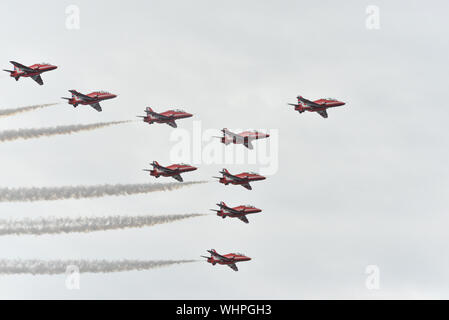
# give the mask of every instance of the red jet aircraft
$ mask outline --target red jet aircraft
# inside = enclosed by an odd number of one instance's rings
[[[223,134],[223,137],[216,137],[221,139],[221,142],[227,145],[231,143],[236,144],[242,144],[249,149],[253,149],[252,141],[269,137],[269,134],[267,134],[255,131],[245,131],[238,134],[234,133],[230,131],[226,128],[225,128],[221,130]]]
[[[43,81],[40,75],[41,73],[57,69],[57,66],[52,65],[43,63],[44,64],[34,64],[28,67],[14,61],[9,62],[14,65],[14,70],[3,70],[9,72],[11,77],[15,78],[17,82],[20,77],[30,77],[40,85],[43,85]]]
[[[224,176],[220,177],[215,177],[213,178],[218,178],[220,183],[222,183],[226,185],[231,184],[236,185],[240,185],[249,190],[252,190],[252,188],[248,182],[264,180],[267,178],[256,173],[250,172],[245,172],[235,175],[230,174],[228,170],[226,168],[219,172]]]
[[[166,167],[162,166],[157,162],[153,161],[154,162],[150,164],[154,167],[153,168],[152,170],[148,169],[143,169],[143,171],[149,171],[151,176],[158,178],[161,176],[167,177],[171,177],[180,182],[183,182],[183,179],[180,174],[183,173],[192,171],[197,170],[197,168],[186,164],[174,164]]]
[[[115,98],[118,96],[109,92],[101,91],[97,91],[90,93],[86,95],[79,92],[75,90],[68,90],[72,94],[72,98],[62,97],[62,99],[68,100],[68,104],[72,104],[75,108],[79,105],[89,105],[99,112],[103,110],[102,109],[99,103],[101,101]]]
[[[166,111],[161,113],[154,112],[151,107],[145,108],[146,116],[136,116],[144,119],[142,120],[148,124],[159,123],[165,123],[174,128],[178,128],[176,123],[175,120],[187,118],[192,117],[193,115],[184,111],[179,109],[171,110]]]
[[[345,103],[332,98],[319,99],[314,101],[307,100],[301,96],[297,96],[298,104],[288,104],[294,106],[296,111],[303,113],[304,111],[315,112],[319,113],[323,118],[328,118],[327,109],[330,108],[341,106],[345,105]]]
[[[216,211],[218,216],[221,216],[223,219],[227,217],[233,218],[237,218],[244,222],[245,223],[249,223],[248,219],[247,219],[246,215],[251,214],[258,213],[262,211],[262,210],[249,205],[242,205],[235,207],[232,208],[228,206],[223,202],[221,202],[216,206],[220,206],[220,210],[211,209],[212,211]]]
[[[200,256],[207,259],[207,262],[212,264],[213,265],[217,264],[226,265],[228,266],[235,271],[239,271],[236,265],[237,262],[242,262],[251,260],[252,259],[240,253],[231,253],[223,255],[218,254],[214,249],[210,249],[212,250],[207,250],[211,255],[210,257],[204,256]]]

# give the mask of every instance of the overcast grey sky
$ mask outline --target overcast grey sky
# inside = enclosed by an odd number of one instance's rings
[[[10,69],[9,59],[28,64],[45,61],[60,67],[43,75],[44,87],[28,79],[12,80],[7,73],[0,74],[0,109],[59,101],[73,88],[85,92],[103,89],[120,95],[115,99],[102,103],[103,112],[61,104],[41,110],[0,119],[2,130],[133,119],[151,104],[157,112],[176,105],[194,114],[194,118],[178,122],[180,130],[193,131],[194,121],[201,121],[202,129],[249,128],[277,130],[279,169],[264,181],[255,183],[251,192],[237,186],[223,186],[211,179],[224,164],[199,165],[199,170],[185,175],[186,181],[211,180],[208,184],[192,186],[171,192],[82,200],[0,203],[1,218],[159,214],[205,213],[221,200],[233,205],[249,203],[263,209],[261,214],[250,216],[250,224],[211,215],[146,228],[79,234],[0,237],[0,258],[75,259],[196,259],[210,247],[224,253],[238,251],[255,258],[239,265],[239,272],[201,262],[146,271],[81,275],[80,290],[66,290],[65,276],[0,276],[0,298],[74,298],[200,299],[413,298],[449,298],[448,221],[448,153],[447,109],[448,1],[321,1],[317,2],[295,1],[44,1],[2,2],[0,67]],[[168,165],[174,142],[169,140],[174,128],[137,122],[72,135],[1,143],[0,187],[154,182],[141,170],[154,160]],[[299,114],[286,105],[299,94],[310,99],[332,96],[348,103],[344,107],[330,110],[328,120],[312,113]],[[365,269],[369,264],[380,267],[380,290],[367,290]],[[80,30],[66,29],[66,7],[75,4],[80,10]],[[379,7],[380,30],[368,30],[366,25],[368,5]],[[255,165],[226,165],[231,172],[262,169]]]

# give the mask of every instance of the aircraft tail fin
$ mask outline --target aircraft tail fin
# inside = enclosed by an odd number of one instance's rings
[[[4,69],[3,70],[3,71],[11,73],[10,74],[10,76],[15,78],[17,82],[19,80],[20,76],[16,75],[14,75],[15,71]]]
[[[147,107],[145,110],[145,111],[147,114],[153,112],[154,112],[152,108],[151,107]]]
[[[160,166],[158,162],[157,161],[153,161],[152,164],[152,165],[159,166]]]

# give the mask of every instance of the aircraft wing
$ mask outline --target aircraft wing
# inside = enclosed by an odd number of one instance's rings
[[[176,175],[171,176],[176,180],[180,182],[183,182],[183,178],[178,174]]]
[[[221,255],[216,252],[212,251],[208,251],[211,255],[217,257],[221,260],[226,261],[232,261],[232,259],[226,257]]]
[[[99,112],[103,111],[102,110],[102,109],[99,103],[93,103],[95,104],[90,104],[90,106]]]
[[[243,186],[243,187],[249,190],[252,190],[252,188],[249,183],[245,183],[241,185]]]
[[[176,171],[177,170],[170,169],[166,167],[164,167],[158,164],[157,165],[155,164],[150,164],[152,165],[158,168],[158,169],[167,173],[171,173]]]
[[[251,141],[248,140],[244,142],[245,147],[246,147],[251,150],[253,150],[253,146],[251,142]]]
[[[29,72],[34,72],[34,70],[28,67],[14,61],[10,61],[10,63],[14,65],[16,67],[24,71]]]
[[[326,110],[322,110],[320,111],[316,111],[324,118],[328,118],[328,115]]]
[[[234,264],[227,264],[227,266],[229,266],[232,270],[237,271],[238,271],[238,269],[236,265],[237,264],[232,263]]]
[[[222,132],[226,135],[233,137],[239,137],[241,136],[232,132],[227,129],[223,129]]]
[[[31,77],[34,81],[36,81],[39,85],[43,85],[43,81],[40,75],[35,75]]]
[[[236,142],[240,143],[245,140],[245,137],[242,136],[238,134],[236,134],[232,132],[227,129],[223,129],[222,131],[226,137],[227,136],[232,137],[233,141],[235,139]]]
[[[247,179],[241,178],[239,177],[231,174],[224,171],[219,172],[221,173],[225,176],[230,178],[236,181],[244,181]]]
[[[168,125],[174,128],[177,128],[177,125],[175,121],[174,120],[170,120],[172,121],[167,122]]]
[[[171,120],[173,117],[172,116],[168,116],[155,112],[151,110],[145,110],[146,113],[151,115],[159,119],[166,120]]]
[[[320,107],[322,106],[318,104],[302,97],[298,97],[299,100],[305,104],[311,107]]]
[[[236,214],[240,214],[243,212],[239,210],[236,210],[227,206],[223,208],[222,206],[221,209],[224,209],[230,212],[231,213]]]
[[[69,92],[70,92],[81,99],[85,101],[90,101],[95,100],[95,99],[91,97],[78,92],[74,90],[69,90]]]
[[[245,215],[241,215],[243,216],[239,216],[238,219],[239,219],[245,223],[249,223],[249,221]]]

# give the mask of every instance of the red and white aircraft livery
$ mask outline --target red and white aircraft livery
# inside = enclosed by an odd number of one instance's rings
[[[315,112],[319,113],[323,118],[328,118],[327,109],[330,108],[337,107],[345,105],[345,103],[332,98],[328,98],[320,99],[313,101],[307,100],[301,96],[297,96],[298,104],[288,104],[294,106],[296,111],[303,113],[304,111]]]
[[[165,123],[174,128],[178,128],[176,123],[175,120],[187,118],[192,117],[193,115],[184,111],[179,109],[171,110],[166,111],[161,113],[154,112],[151,107],[145,108],[146,116],[137,116],[144,119],[142,120],[148,124],[159,123]]]
[[[238,271],[236,264],[237,263],[251,260],[252,259],[240,253],[231,253],[223,255],[218,254],[214,249],[210,249],[212,250],[207,250],[211,255],[210,257],[204,256],[200,256],[207,259],[207,262],[212,264],[213,265],[217,264],[226,265],[228,266],[235,271]]]
[[[79,92],[75,90],[68,90],[72,94],[72,98],[62,97],[62,99],[68,100],[68,104],[72,104],[75,108],[79,105],[89,105],[93,108],[101,113],[102,109],[99,103],[104,100],[112,99],[117,97],[117,95],[104,91],[98,91],[92,92],[86,95]]]
[[[148,169],[143,169],[143,171],[149,171],[151,176],[158,178],[161,176],[166,177],[171,177],[180,182],[183,182],[183,179],[180,174],[192,171],[197,170],[197,168],[190,165],[184,164],[174,164],[166,167],[162,166],[157,162],[153,161],[154,162],[150,164],[154,167],[153,168],[152,170]]]
[[[249,190],[252,190],[252,188],[248,182],[264,180],[267,178],[265,177],[253,172],[245,172],[235,175],[230,174],[228,170],[226,168],[219,172],[224,176],[220,177],[215,177],[213,178],[218,178],[220,183],[222,183],[226,185],[231,184],[236,185],[240,185]]]
[[[252,141],[269,137],[269,134],[262,133],[257,131],[245,131],[238,134],[232,132],[226,128],[224,128],[221,130],[223,134],[223,137],[217,137],[221,139],[221,142],[227,145],[231,143],[236,144],[242,144],[249,149],[253,149]]]
[[[217,212],[217,215],[222,217],[223,219],[227,217],[233,218],[237,218],[244,222],[245,223],[249,223],[248,219],[247,219],[246,215],[251,214],[258,213],[262,211],[262,210],[250,205],[242,205],[235,207],[230,208],[232,207],[227,206],[223,201],[216,205],[219,206],[221,210],[209,209]]]
[[[15,78],[17,82],[20,77],[30,77],[40,85],[43,85],[43,81],[40,75],[41,73],[57,69],[57,66],[52,65],[44,63],[40,64],[34,64],[28,67],[14,61],[9,62],[14,65],[14,70],[3,70],[9,72],[11,77]]]

